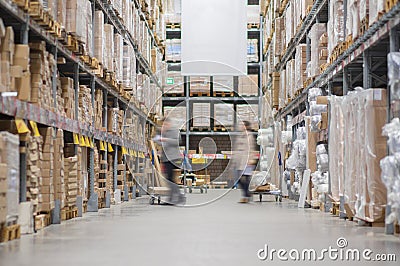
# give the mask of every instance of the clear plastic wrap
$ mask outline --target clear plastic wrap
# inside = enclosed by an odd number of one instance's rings
[[[323,94],[322,95],[322,90],[319,88],[311,88],[310,90],[309,88],[308,96],[308,100],[309,102],[316,101],[316,100],[318,96],[322,96]]]
[[[370,26],[375,23],[379,19],[380,15],[381,14],[385,12],[385,0],[376,0],[372,1],[370,0],[369,3],[369,24]]]
[[[93,37],[93,24],[92,9],[92,5],[90,1],[86,1],[86,9],[85,7],[86,12],[85,16],[86,22],[86,41],[85,45],[86,51],[90,57],[93,57],[94,56]]]
[[[315,23],[312,27],[308,36],[311,40],[311,59],[309,69],[309,77],[313,77],[320,74],[320,70],[319,49],[319,40],[322,35],[326,32],[326,24],[322,23]]]
[[[279,99],[279,106],[286,106],[284,105],[288,103],[288,100],[286,92],[286,70],[282,70],[280,73],[280,82]]]
[[[104,36],[105,38],[104,23],[104,13],[101,11],[97,11],[96,10],[94,19],[95,21],[95,30],[94,41],[95,45],[94,50],[94,57],[98,59],[100,63],[104,63],[104,57],[105,43]]]
[[[323,154],[328,154],[327,149],[325,144],[319,144],[321,145],[317,145],[316,150],[316,152],[317,156]]]
[[[391,97],[392,100],[400,100],[400,52],[392,52],[388,54],[388,73],[390,89]]]
[[[318,132],[319,130],[319,124],[320,124],[322,120],[322,116],[320,115],[313,115],[311,118],[310,124],[310,128],[312,132]]]
[[[321,104],[310,104],[310,115],[314,116],[315,115],[319,115],[324,112],[327,112],[327,105]]]
[[[81,41],[87,42],[86,41],[86,26],[87,28],[86,19],[86,5],[87,1],[85,0],[69,0],[71,1],[67,1],[66,20],[66,31],[69,32],[75,33],[77,37],[81,39]]]
[[[300,140],[305,140],[307,136],[306,133],[306,128],[304,127],[299,127],[296,132],[297,139]]]
[[[109,24],[105,24],[104,27],[104,40],[105,38],[104,47],[104,68],[109,71],[113,71],[114,69],[114,63],[113,59],[114,53],[114,28],[113,26]]]
[[[386,124],[383,128],[382,135],[388,137],[388,144],[389,150],[391,154],[400,153],[400,120],[399,118],[395,118],[390,122],[392,123]]]
[[[322,172],[325,172],[329,170],[329,158],[328,154],[319,154],[321,155],[317,155],[317,158],[318,170]]]
[[[114,54],[113,58],[114,62],[114,73],[115,71],[117,81],[121,82],[123,79],[123,39],[121,35],[119,34],[115,34],[114,37]]]

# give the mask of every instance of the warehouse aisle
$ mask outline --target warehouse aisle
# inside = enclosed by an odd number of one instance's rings
[[[396,237],[383,235],[382,228],[368,228],[355,226],[353,222],[345,222],[314,210],[298,209],[294,202],[285,200],[280,204],[269,198],[263,203],[254,202],[248,205],[238,204],[239,191],[233,191],[226,196],[211,204],[202,207],[188,208],[178,208],[167,206],[149,206],[147,200],[143,199],[113,207],[109,210],[102,210],[97,214],[86,214],[85,217],[49,227],[35,235],[23,236],[21,240],[0,246],[0,266],[19,265],[41,266],[54,265],[60,266],[81,265],[155,265],[265,265],[271,261],[260,261],[256,252],[267,244],[271,248],[299,249],[312,248],[319,250],[331,246],[336,247],[337,237],[345,237],[350,248],[369,248],[375,252],[396,253],[399,261],[400,240]],[[213,199],[220,191],[209,191],[207,195],[201,194],[190,195],[189,202],[202,202],[205,198]],[[333,262],[326,258],[325,265],[336,265],[343,262]],[[396,265],[395,261],[380,265]],[[353,261],[348,265],[356,265]]]

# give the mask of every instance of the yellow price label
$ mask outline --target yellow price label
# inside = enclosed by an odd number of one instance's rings
[[[30,132],[30,131],[24,121],[25,120],[19,119],[15,119],[15,123],[17,128],[18,133],[20,134],[24,134]]]
[[[124,147],[122,147],[122,154],[124,155],[128,154],[126,148]]]
[[[33,131],[35,137],[39,137],[40,135],[37,125],[37,123],[33,121],[29,121],[31,127]]]
[[[106,151],[106,149],[103,141],[100,141],[100,150],[102,151]]]
[[[79,138],[78,134],[74,133],[73,134],[73,140],[75,145],[79,145],[80,144],[79,139]]]
[[[113,152],[114,151],[112,146],[109,142],[108,144],[108,152]]]
[[[138,157],[138,155],[136,151],[134,149],[133,154],[133,156],[136,157]]]
[[[130,156],[134,156],[134,153],[132,149],[129,149],[129,152]]]

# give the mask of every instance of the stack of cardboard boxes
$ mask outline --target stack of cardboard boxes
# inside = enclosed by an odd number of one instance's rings
[[[6,163],[0,163],[0,224],[2,224],[6,222],[7,214],[7,193],[8,185],[7,174],[7,170],[8,168]]]
[[[99,151],[96,145],[95,146],[93,150],[94,162],[94,189],[95,193],[97,193],[99,197],[101,193],[99,193],[99,181],[98,183],[100,176],[100,163],[99,158],[100,160]]]
[[[39,206],[40,190],[40,182],[42,178],[42,163],[40,159],[42,156],[42,152],[43,138],[40,136],[28,136],[27,151],[27,201],[31,202],[33,206],[33,214],[40,212]]]
[[[15,91],[15,88],[11,87],[11,83],[10,68],[13,63],[14,53],[15,48],[14,45],[14,32],[12,27],[5,28],[2,20],[0,18],[0,36],[1,40],[0,44],[1,50],[1,66],[0,64],[1,75],[0,90],[1,92],[8,91]]]
[[[295,60],[295,76],[296,82],[294,88],[296,92],[304,87],[304,83],[306,80],[307,76],[306,72],[307,66],[307,60],[306,51],[307,45],[305,44],[301,44],[296,47]]]
[[[241,76],[239,79],[239,86],[238,91],[239,95],[244,96],[251,96],[258,95],[258,83],[259,85],[258,79],[258,75],[249,75],[247,76]]]
[[[65,77],[61,78],[62,97],[64,100],[64,108],[66,115],[67,118],[74,119],[75,117],[75,98],[74,83],[73,79]]]
[[[30,67],[32,75],[31,80],[31,102],[36,103],[43,108],[49,110],[54,106],[54,100],[52,94],[52,69],[55,63],[54,56],[46,51],[46,46],[45,42],[39,42],[35,43],[29,43],[30,51]]]
[[[76,205],[76,200],[78,193],[78,159],[77,155],[72,157],[68,157],[64,159],[65,182],[65,186],[66,198],[65,206],[70,207],[72,207]]]
[[[77,165],[78,173],[77,177],[78,185],[78,196],[83,196],[83,199],[86,199],[86,196],[85,187],[87,187],[87,182],[86,184],[87,179],[84,178],[84,175],[88,175],[86,171],[83,171],[82,164],[82,159],[83,153],[82,149],[86,149],[87,148],[77,147]]]
[[[54,182],[53,178],[54,166],[54,137],[55,133],[53,127],[41,128],[40,132],[43,137],[42,156],[41,160],[42,162],[42,178],[40,190],[41,196],[40,206],[40,210],[44,212],[50,212],[54,207]]]
[[[62,209],[65,205],[65,198],[66,194],[65,194],[64,171],[64,134],[63,130],[59,129],[58,128],[55,141],[54,150],[54,184],[55,198],[56,200],[60,200],[61,207]]]
[[[94,113],[95,125],[94,125],[96,129],[102,129],[103,127],[103,93],[101,89],[97,89],[95,93],[95,100]]]
[[[193,127],[210,127],[210,104],[208,103],[193,103]]]
[[[30,63],[30,58],[29,60],[30,55],[29,46],[27,45],[19,44],[15,45],[14,64],[11,68],[11,74],[12,82],[15,82],[15,87],[18,93],[18,97],[20,100],[29,101],[31,96],[30,93],[31,88],[30,85],[31,80]]]
[[[92,125],[93,121],[93,108],[91,98],[91,89],[86,86],[80,84],[79,89],[79,121],[88,124],[88,125]]]

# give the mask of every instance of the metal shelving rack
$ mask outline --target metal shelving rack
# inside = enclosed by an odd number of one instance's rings
[[[66,64],[56,66],[62,76],[69,77],[74,80],[75,96],[75,113],[77,118],[78,110],[78,84],[88,85],[91,90],[92,104],[94,104],[95,90],[102,90],[104,95],[103,116],[103,127],[107,127],[107,100],[113,100],[114,106],[125,110],[129,110],[140,117],[141,131],[145,132],[145,126],[156,126],[156,124],[148,115],[101,79],[72,52],[65,47],[57,38],[53,36],[36,22],[30,16],[10,0],[0,0],[0,16],[6,25],[12,26],[16,32],[20,33],[19,43],[26,44],[32,39],[45,41],[47,48],[55,57],[65,58]],[[69,132],[86,136],[94,140],[103,141],[112,144],[116,155],[119,147],[125,147],[143,153],[148,152],[145,144],[128,140],[116,135],[101,130],[80,121],[67,118],[33,104],[19,100],[14,97],[0,96],[0,114],[34,121],[45,126],[54,127]],[[151,70],[149,63],[140,52],[132,36],[107,0],[90,0],[93,14],[97,9],[104,12],[106,23],[113,24],[115,31],[123,37],[124,43],[133,47],[137,59],[138,71],[147,74],[153,83],[161,89],[161,83]],[[97,198],[94,192],[94,162],[93,149],[89,150],[89,194],[88,211],[98,211]],[[158,46],[156,39],[137,0],[133,0],[141,18],[145,23],[152,39],[152,46],[162,52],[162,47]],[[21,201],[26,201],[26,171],[21,171]],[[56,83],[53,81],[53,97],[56,97]],[[141,158],[134,158],[135,164],[139,162]],[[116,173],[114,173],[114,184],[117,179]],[[104,158],[107,158],[107,151],[104,151]],[[52,79],[56,80],[56,70]],[[94,37],[91,45],[94,47]],[[92,22],[94,26],[94,13]],[[21,155],[21,159],[26,159]],[[20,164],[25,165],[25,161]],[[93,26],[93,35],[95,27]]]
[[[297,116],[299,124],[304,118],[303,112],[308,112],[307,101],[308,90],[314,87],[319,87],[325,90],[326,95],[346,95],[350,89],[359,86],[367,88],[380,87],[387,87],[387,54],[391,51],[399,51],[400,33],[400,3],[397,3],[390,11],[382,15],[378,21],[366,30],[364,34],[354,41],[352,45],[340,55],[326,68],[324,72],[317,76],[310,85],[305,88],[299,95],[275,114],[275,120],[286,119],[287,115]],[[310,13],[309,13],[282,57],[281,62],[275,66],[275,70],[279,72],[285,68],[286,62],[294,57],[295,47],[301,43],[306,43],[310,50],[310,43],[305,39],[312,26],[321,16],[327,18],[328,6],[328,0],[316,0],[313,5]],[[340,217],[345,219],[344,208],[344,198],[340,198]],[[386,226],[386,234],[393,234],[394,230],[393,224]],[[264,87],[264,89],[270,89],[272,84],[270,80]],[[387,206],[387,212],[388,214],[391,206]],[[347,0],[344,0],[344,6],[347,6]],[[327,141],[329,133],[325,137],[324,141]],[[391,118],[389,109],[388,116],[388,120]],[[333,88],[342,87],[340,91]],[[346,11],[345,13],[344,21],[346,21]]]

